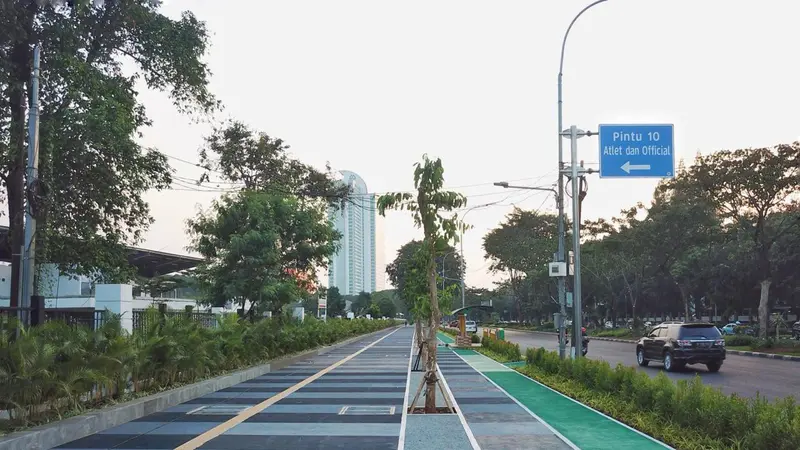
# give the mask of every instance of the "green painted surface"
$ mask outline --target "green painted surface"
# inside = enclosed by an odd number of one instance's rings
[[[456,348],[451,349],[457,354],[460,355],[464,356],[469,355],[474,355],[478,354],[478,353],[472,350],[466,349]]]
[[[552,391],[514,371],[491,371],[483,373],[534,413],[581,449],[586,450],[628,450],[663,449],[667,447],[627,428],[592,410],[588,409],[557,393]]]
[[[441,332],[442,331],[437,331],[437,335],[438,339],[447,344],[451,344],[455,343],[455,339],[454,339],[445,333]]]

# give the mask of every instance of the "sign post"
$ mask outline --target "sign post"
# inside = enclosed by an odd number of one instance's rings
[[[600,178],[672,178],[675,172],[674,125],[670,124],[636,125],[599,125]]]

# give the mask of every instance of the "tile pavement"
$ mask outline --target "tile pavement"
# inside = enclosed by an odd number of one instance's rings
[[[340,366],[206,443],[200,448],[223,450],[242,449],[290,449],[294,450],[339,448],[380,450],[397,448],[399,437],[410,347],[413,327],[401,328],[382,341]],[[66,449],[172,449],[230,419],[247,407],[260,403],[390,333],[387,331],[265,375],[184,403],[177,406],[69,443],[58,447]]]

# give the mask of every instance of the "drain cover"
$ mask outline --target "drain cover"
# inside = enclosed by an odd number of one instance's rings
[[[237,405],[209,405],[207,406],[202,406],[198,408],[188,412],[187,415],[236,415],[240,413],[249,406]]]
[[[345,406],[340,410],[339,415],[391,415],[395,414],[396,407],[392,406]]]

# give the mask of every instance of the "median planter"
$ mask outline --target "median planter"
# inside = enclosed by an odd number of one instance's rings
[[[791,398],[770,403],[762,398],[749,399],[725,395],[719,390],[702,384],[699,377],[689,382],[674,383],[662,373],[654,378],[633,368],[620,365],[613,368],[605,361],[594,361],[583,358],[561,360],[557,353],[539,349],[528,349],[526,356],[527,365],[516,369],[544,384],[680,449],[728,449],[733,448],[775,450],[796,450],[800,441],[800,409]]]

